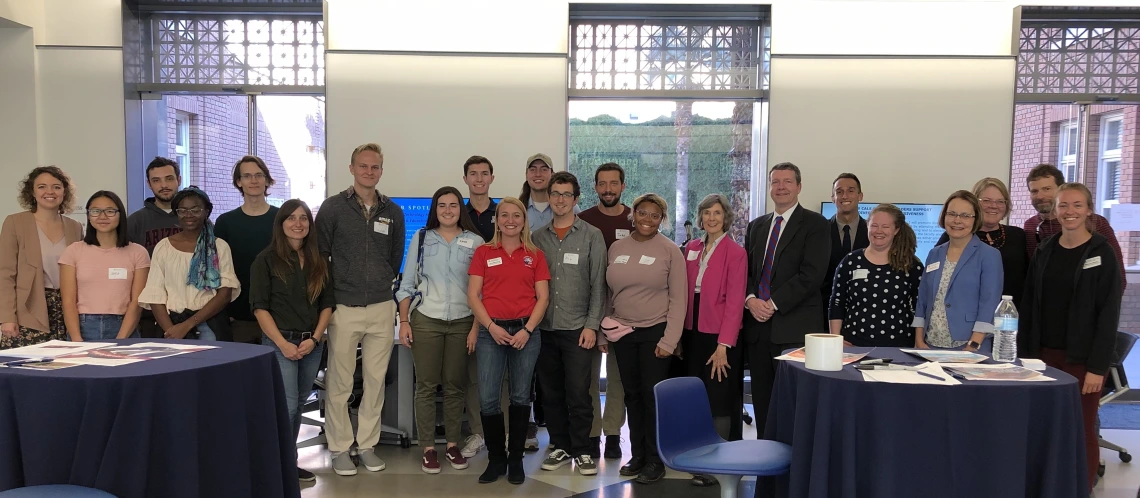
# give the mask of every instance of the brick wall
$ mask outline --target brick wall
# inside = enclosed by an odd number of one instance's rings
[[[1025,180],[1029,171],[1039,163],[1057,164],[1058,154],[1058,135],[1061,123],[1077,118],[1077,105],[1031,105],[1016,105],[1013,150],[1010,185],[1013,205],[1009,223],[1018,226],[1036,213],[1030,202]],[[1140,115],[1140,106],[1116,105],[1090,105],[1085,135],[1087,139],[1085,154],[1080,166],[1080,174],[1089,188],[1095,193],[1098,179],[1098,156],[1100,145],[1100,120],[1106,113],[1123,113],[1123,134],[1121,170],[1121,186],[1119,199],[1120,203],[1140,203],[1140,144],[1140,130],[1136,124]],[[1140,334],[1140,279],[1133,278],[1123,297],[1120,329]],[[1126,267],[1136,265],[1140,255],[1140,232],[1116,232],[1121,244]]]

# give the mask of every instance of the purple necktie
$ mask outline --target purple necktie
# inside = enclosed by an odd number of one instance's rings
[[[782,217],[777,216],[769,238],[765,255],[761,278],[757,295],[761,299],[766,301],[771,298],[770,291],[771,274],[774,263],[774,257],[780,234],[782,222]]]

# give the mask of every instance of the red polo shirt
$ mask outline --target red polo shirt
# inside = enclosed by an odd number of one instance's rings
[[[508,320],[529,317],[533,311],[537,301],[535,290],[535,281],[549,281],[551,277],[542,250],[528,251],[521,247],[509,254],[500,246],[483,245],[477,248],[472,258],[468,274],[483,277],[482,294],[482,302],[491,318]]]

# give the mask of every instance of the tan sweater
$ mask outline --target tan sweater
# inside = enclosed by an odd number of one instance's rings
[[[647,327],[666,322],[664,337],[657,343],[660,348],[671,353],[675,350],[680,339],[686,313],[687,299],[687,281],[685,261],[679,247],[664,235],[659,234],[646,242],[640,242],[631,237],[615,241],[609,250],[609,263],[606,275],[613,318],[622,324],[636,328]]]

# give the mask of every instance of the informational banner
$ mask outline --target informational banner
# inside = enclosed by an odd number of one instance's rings
[[[431,211],[431,197],[392,197],[391,199],[395,202],[402,208],[405,220],[405,256],[400,271],[402,273],[408,259],[409,249],[411,243],[417,231],[426,226],[426,222]],[[463,204],[466,205],[466,199],[462,199]],[[493,199],[496,203],[502,199]]]
[[[924,263],[928,254],[945,231],[938,224],[938,220],[943,204],[924,204],[900,203],[894,205],[900,208],[906,217],[907,222],[915,232],[917,241],[916,255]],[[835,215],[836,211],[835,205],[831,202],[822,202],[820,214],[829,219]],[[867,220],[873,208],[880,203],[859,203],[859,212],[861,217]]]
[[[1140,204],[1115,204],[1110,209],[1110,223],[1113,229],[1118,232],[1131,231],[1140,231]]]

